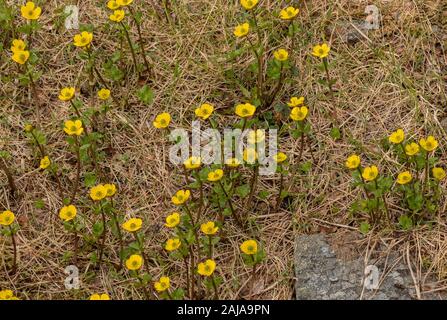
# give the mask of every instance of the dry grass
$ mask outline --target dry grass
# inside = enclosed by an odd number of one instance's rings
[[[329,0],[298,1],[303,31],[296,41],[296,48],[271,38],[271,43],[292,49],[299,73],[281,92],[279,100],[285,102],[291,95],[306,95],[313,130],[312,145],[315,161],[309,174],[298,172],[286,182],[293,197],[292,206],[275,211],[267,201],[257,200],[255,234],[266,245],[267,259],[260,268],[256,295],[245,290],[250,270],[244,266],[237,247],[248,235],[228,223],[228,237],[216,247],[216,257],[223,280],[221,299],[244,298],[289,299],[293,297],[293,239],[297,232],[336,231],[335,225],[358,227],[347,211],[360,191],[352,189],[350,175],[343,170],[343,163],[347,155],[355,151],[361,153],[367,163],[377,163],[382,172],[395,174],[399,169],[392,153],[378,147],[381,140],[398,127],[417,137],[430,133],[438,137],[440,142],[440,162],[445,163],[446,133],[442,126],[445,122],[447,102],[446,8],[442,0],[400,0],[376,1],[383,18],[383,28],[371,32],[354,44],[343,42],[340,25],[362,17],[367,1]],[[107,157],[99,163],[108,180],[118,185],[117,207],[124,217],[137,216],[144,218],[147,250],[161,257],[151,270],[155,279],[163,273],[171,274],[174,288],[185,284],[182,263],[170,263],[161,246],[169,234],[162,226],[164,217],[172,208],[169,198],[183,183],[180,170],[168,162],[166,139],[150,125],[157,112],[168,111],[173,115],[174,127],[190,128],[194,108],[201,103],[210,102],[216,106],[221,117],[227,121],[234,105],[245,99],[242,91],[225,77],[225,71],[235,66],[224,57],[237,46],[232,33],[234,24],[241,21],[241,11],[237,1],[219,0],[197,1],[173,1],[175,26],[156,19],[150,5],[135,4],[144,12],[143,32],[156,80],[150,84],[155,93],[154,103],[149,107],[140,103],[134,92],[143,84],[131,77],[122,88],[113,88],[119,97],[129,94],[128,108],[114,108],[108,116],[105,145],[101,146]],[[29,88],[18,86],[13,78],[17,71],[6,50],[1,53],[0,126],[0,147],[13,155],[10,162],[21,196],[18,200],[9,198],[5,176],[0,172],[0,209],[8,208],[18,214],[21,228],[18,234],[19,272],[13,276],[7,276],[6,261],[10,256],[10,240],[0,238],[0,288],[11,288],[25,299],[84,299],[94,292],[107,292],[115,299],[142,299],[142,292],[132,288],[127,272],[116,273],[111,267],[93,275],[87,256],[82,261],[82,288],[78,291],[65,291],[64,284],[65,252],[71,249],[71,240],[56,217],[61,204],[54,181],[38,169],[38,155],[24,137],[22,129],[25,123],[35,123],[46,135],[51,156],[63,168],[67,185],[74,176],[74,159],[64,140],[61,123],[71,115],[68,106],[57,99],[59,89],[73,83],[79,88],[88,88],[82,63],[70,43],[75,32],[56,29],[53,25],[58,1],[49,0],[44,2],[43,27],[33,39],[33,46],[40,56],[42,76],[38,83],[39,100],[29,100]],[[378,237],[384,241],[398,241],[403,251],[410,244],[414,264],[420,266],[420,280],[427,271],[436,274],[439,288],[447,286],[445,202],[434,229],[421,228],[410,233],[379,233]],[[84,0],[76,2],[81,9],[81,23],[95,25],[95,48],[103,52],[104,59],[118,47],[115,34],[104,29],[108,11],[96,1]],[[309,54],[311,47],[324,39],[331,43],[333,68],[338,93],[333,100],[316,81],[321,76]],[[327,111],[336,106],[344,137],[335,143],[329,136],[331,124]],[[299,144],[287,136],[280,144],[289,155],[293,164],[299,153]],[[275,199],[277,177],[262,179],[260,188],[271,192],[271,200]],[[238,74],[252,61],[248,54],[238,58]],[[88,211],[87,190],[82,189],[79,209]],[[98,103],[83,89],[81,97],[85,104]],[[116,259],[112,244],[114,240],[109,237],[107,258]],[[263,8],[279,9],[275,1],[263,0]],[[35,209],[35,201],[44,200],[45,208]],[[312,161],[310,153],[306,150],[303,160]],[[401,210],[396,203],[392,208],[397,216]],[[371,241],[365,241],[360,247],[365,251]],[[137,30],[131,30],[135,40]],[[130,55],[127,66],[131,70]]]

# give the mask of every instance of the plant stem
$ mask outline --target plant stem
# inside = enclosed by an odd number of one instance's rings
[[[195,296],[195,292],[194,288],[195,284],[195,274],[194,276],[195,268],[195,262],[194,255],[193,244],[191,244],[189,248],[191,265],[190,273],[191,281],[191,290],[190,299],[193,300],[194,300]]]
[[[248,215],[248,211],[254,195],[257,183],[259,168],[257,164],[255,164],[253,169],[253,173],[252,178],[250,184],[250,191],[248,199],[246,205],[247,217]]]
[[[229,195],[225,189],[221,181],[219,180],[218,182],[220,187],[222,190],[227,200],[227,202],[230,208],[232,215],[235,219],[237,224],[241,227],[243,227],[242,221],[241,221],[239,216],[234,208],[233,204]]]
[[[17,244],[16,242],[14,233],[12,228],[10,224],[9,227],[9,229],[11,234],[11,238],[13,247],[13,263],[12,270],[11,270],[14,275],[17,269]]]
[[[33,130],[30,132],[36,143],[40,152],[41,156],[41,158],[44,158],[46,154],[44,149],[43,145],[40,144],[36,136],[33,131]]]
[[[208,237],[209,253],[209,259],[212,259],[213,257],[213,252],[212,237],[210,234]]]
[[[281,195],[283,187],[284,177],[283,173],[282,172],[282,165],[280,165],[281,172],[280,173],[280,181],[278,195],[276,203],[276,210],[278,210],[282,201]]]
[[[213,286],[214,292],[215,293],[214,298],[215,300],[219,300],[218,290],[215,280],[214,275],[211,275],[211,281]]]
[[[116,213],[114,209],[113,201],[113,197],[111,200],[112,210],[111,208],[117,231],[119,239],[119,243],[120,249],[118,256],[119,256],[120,264],[120,268],[121,270],[123,266],[123,262],[122,255],[124,249],[123,244],[123,239],[121,230],[118,219]]]
[[[78,237],[76,229],[76,226],[74,220],[72,220],[73,233],[74,237],[74,262],[75,266],[77,264],[78,248]]]
[[[130,36],[126,27],[123,22],[120,22],[121,25],[125,33],[127,41],[128,41],[129,46],[131,50],[131,53],[135,68],[138,74],[138,76],[140,76],[140,72],[139,71],[137,62],[135,53]]]
[[[148,292],[146,287],[143,281],[140,277],[138,270],[136,270],[138,281],[139,281],[142,288],[145,296],[147,300],[150,300],[150,297],[149,292]]]
[[[80,173],[81,167],[80,148],[78,138],[79,137],[75,136],[75,143],[76,151],[77,163],[76,176],[72,193],[70,200],[70,203],[74,203],[73,202],[75,198],[79,187]]]
[[[16,187],[14,179],[4,159],[2,158],[0,162],[0,168],[4,171],[7,178],[11,194],[13,196],[15,195],[17,190]]]
[[[102,204],[100,202],[101,215],[103,227],[102,239],[100,247],[98,264],[98,268],[100,268],[102,261],[103,254],[104,250],[106,236],[107,230],[106,219]]]
[[[428,192],[429,190],[429,183],[428,185],[429,179],[429,153],[430,152],[426,151],[425,164],[425,180],[422,193],[423,197],[425,194],[426,189]]]
[[[135,16],[135,14],[131,6],[129,6],[129,10],[135,23],[137,27],[137,31],[141,50],[141,54],[143,58],[146,68],[146,72],[150,73],[151,69],[151,68],[146,56],[144,47],[145,45],[142,36],[140,24],[138,22]]]

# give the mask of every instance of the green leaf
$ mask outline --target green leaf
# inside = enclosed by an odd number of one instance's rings
[[[86,172],[84,176],[84,185],[87,187],[91,187],[95,185],[97,180],[96,176],[94,172]]]
[[[369,223],[365,222],[362,222],[359,229],[360,229],[360,232],[365,235],[369,232],[371,227]]]
[[[337,140],[341,138],[341,133],[339,128],[337,127],[333,127],[330,132],[330,136],[331,136],[333,140]]]
[[[98,239],[101,236],[104,230],[104,226],[103,226],[102,222],[96,222],[93,226],[93,233]]]
[[[36,201],[35,199],[34,205],[36,209],[43,209],[45,207],[45,203],[43,199],[37,199]]]
[[[250,193],[250,186],[247,184],[243,184],[245,185],[238,186],[235,190],[236,193],[239,197],[244,198]]]
[[[399,226],[404,230],[410,230],[412,228],[413,224],[412,219],[406,215],[401,215],[403,216],[399,217]]]
[[[152,89],[151,89],[146,85],[145,85],[137,92],[137,96],[139,97],[142,102],[148,105],[152,103],[153,102],[154,94]]]

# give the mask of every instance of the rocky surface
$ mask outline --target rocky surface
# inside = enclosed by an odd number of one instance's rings
[[[301,235],[296,238],[295,263],[296,281],[296,299],[301,300],[355,300],[359,299],[388,300],[409,300],[417,297],[411,272],[399,254],[393,253],[370,260],[366,266],[363,257],[360,253],[350,249],[347,241],[346,245],[342,244],[333,245],[325,234],[315,234],[313,235]],[[439,299],[439,295],[422,295],[422,299]]]

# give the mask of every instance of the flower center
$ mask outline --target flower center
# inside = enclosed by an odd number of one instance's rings
[[[71,126],[70,130],[73,132],[77,131],[77,127],[75,126]]]

